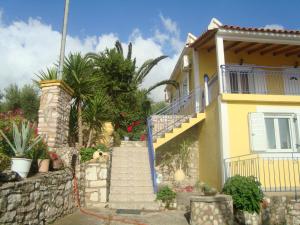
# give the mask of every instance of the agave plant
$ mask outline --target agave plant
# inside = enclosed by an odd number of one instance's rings
[[[32,133],[32,129],[29,124],[29,122],[27,122],[27,123],[23,121],[21,125],[21,130],[20,130],[14,121],[13,126],[13,135],[14,145],[7,137],[2,130],[0,130],[0,134],[3,136],[14,152],[16,157],[24,157],[27,152],[29,151],[37,144],[41,141],[42,137],[41,135],[35,137],[31,144],[30,145],[30,141]]]

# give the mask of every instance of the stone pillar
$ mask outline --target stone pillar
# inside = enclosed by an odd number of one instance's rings
[[[299,225],[300,223],[300,201],[298,201],[292,200],[287,206],[287,213],[286,224],[291,225]]]
[[[190,198],[191,214],[191,219],[190,224],[193,225],[203,224],[222,225],[227,225],[233,224],[233,204],[231,196],[225,195],[219,195],[215,196],[194,196]]]
[[[44,135],[45,140],[50,148],[57,148],[61,147],[66,146],[68,142],[69,122],[70,110],[71,106],[70,103],[72,99],[73,90],[68,86],[65,82],[56,80],[51,80],[47,81],[43,81],[40,83],[41,91],[41,95],[39,113],[38,129],[38,133]]]

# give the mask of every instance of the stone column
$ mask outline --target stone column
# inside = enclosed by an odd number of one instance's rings
[[[38,133],[44,135],[45,140],[50,148],[57,148],[67,146],[68,141],[69,123],[70,110],[73,91],[65,82],[57,80],[41,81],[40,83],[41,91],[41,95],[39,113],[38,129]]]

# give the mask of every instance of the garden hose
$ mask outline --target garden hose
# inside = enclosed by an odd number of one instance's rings
[[[76,205],[82,213],[87,215],[92,216],[100,220],[111,222],[111,221],[120,222],[124,224],[141,225],[148,225],[137,220],[115,217],[111,215],[107,216],[101,215],[99,215],[93,212],[81,208],[79,192],[78,185],[78,180],[74,172],[74,178],[73,187],[75,198]]]

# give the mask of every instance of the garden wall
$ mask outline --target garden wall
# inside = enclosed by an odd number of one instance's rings
[[[33,225],[38,225],[52,223],[58,218],[71,213],[75,210],[76,206],[73,191],[73,175],[71,169],[66,168],[66,169],[61,170],[44,174],[39,174],[33,177],[17,182],[4,183],[0,188],[0,224],[20,224],[24,225],[28,224]]]

